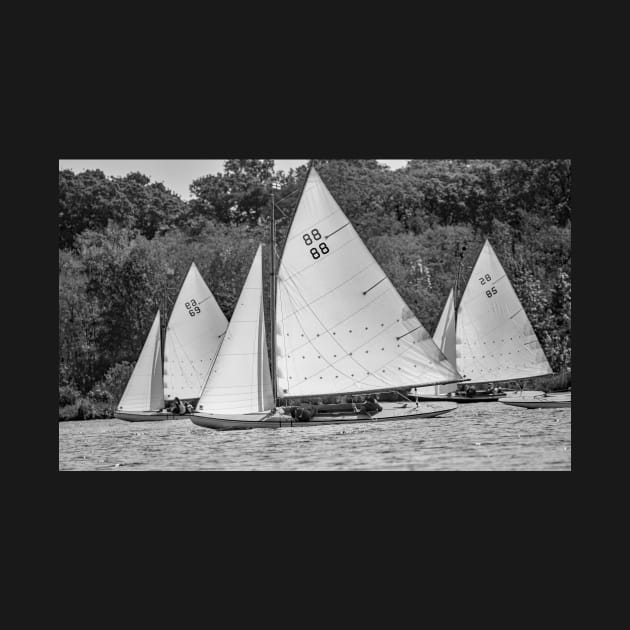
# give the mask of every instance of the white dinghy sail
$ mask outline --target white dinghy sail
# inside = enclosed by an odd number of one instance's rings
[[[454,294],[453,289],[451,289],[433,337],[435,343],[453,366],[457,366],[456,359],[456,322],[454,304]],[[414,389],[414,395],[441,395],[456,391],[457,387],[455,384],[448,384],[429,387],[422,387]]]
[[[137,412],[158,411],[164,407],[164,398],[162,374],[162,363],[160,333],[160,312],[158,311],[148,334],[141,352],[118,406],[118,411],[125,412]]]
[[[200,397],[195,412],[202,414],[226,414],[230,415],[249,414],[271,410],[274,405],[267,351],[263,301],[262,247],[259,246],[235,309]]]
[[[277,280],[276,307],[276,373],[279,398],[314,397],[339,394],[386,391],[424,385],[443,384],[459,381],[461,377],[436,345],[380,267],[324,184],[316,170],[311,166],[284,245]]]
[[[229,323],[193,261],[182,285],[170,316],[166,331],[164,345],[164,396],[167,401],[177,397],[181,399],[198,399],[208,376],[210,367],[221,343],[221,339]]]
[[[553,373],[529,320],[505,272],[488,240],[486,240],[471,274],[457,311],[456,340],[457,368],[463,377],[475,382],[490,382],[519,379],[547,375]]]

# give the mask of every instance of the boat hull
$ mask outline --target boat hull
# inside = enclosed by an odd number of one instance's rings
[[[319,413],[309,421],[304,422],[296,420],[289,415],[283,416],[269,413],[249,414],[239,416],[223,414],[202,414],[195,412],[190,418],[195,425],[216,430],[243,430],[259,428],[312,427],[336,424],[351,424],[371,422],[379,422],[437,417],[448,413],[457,407],[456,403],[438,402],[415,406],[413,403],[402,404],[390,403],[382,403],[383,410],[375,414],[371,417],[366,414],[348,413]]]
[[[421,401],[440,401],[461,403],[463,404],[481,402],[495,402],[499,401],[503,398],[518,398],[524,395],[530,397],[543,394],[543,391],[531,390],[521,392],[518,390],[511,390],[496,394],[477,394],[471,397],[465,396],[441,394],[422,396],[412,396]]]
[[[113,414],[116,418],[130,422],[138,422],[161,421],[175,419],[189,419],[191,415],[187,414],[182,415],[163,412],[153,412],[149,411],[145,412],[127,412],[117,411]]]
[[[559,408],[571,408],[571,399],[554,399],[553,397],[529,398],[515,398],[503,398],[498,402],[513,406],[532,409]]]
[[[419,401],[439,401],[459,403],[465,404],[466,403],[489,402],[497,402],[504,394],[499,394],[497,395],[476,395],[471,397],[465,396],[449,396],[445,395],[423,396],[417,396]]]

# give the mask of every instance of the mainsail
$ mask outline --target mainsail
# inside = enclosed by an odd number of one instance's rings
[[[500,380],[509,380],[551,374],[552,371],[524,310],[506,274],[489,242],[486,240],[471,275],[458,308],[456,332],[457,368],[463,377],[475,382],[486,382]]]
[[[209,371],[228,324],[227,320],[193,261],[173,307],[166,331],[164,346],[164,395],[167,400],[171,400],[176,396],[183,399],[198,398],[208,377]]]
[[[461,378],[398,293],[327,189],[315,169],[311,166],[284,247],[278,273],[276,308],[276,366],[279,398],[301,397],[376,391],[457,381]]]
[[[433,340],[453,366],[457,366],[456,361],[456,326],[454,304],[454,294],[452,289],[451,289],[433,337]],[[416,395],[438,395],[456,391],[457,386],[454,384],[418,388],[412,392]]]
[[[134,369],[118,406],[118,410],[125,411],[149,411],[162,409],[164,405],[162,374],[162,364],[160,334],[160,312],[158,311],[154,320]]]
[[[259,246],[232,317],[202,393],[195,411],[206,413],[245,414],[269,410],[274,406],[266,342],[263,303],[262,250]]]

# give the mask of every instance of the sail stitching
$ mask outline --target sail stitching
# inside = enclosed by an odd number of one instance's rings
[[[337,285],[330,290],[314,299],[310,303],[311,305],[316,303],[325,297],[336,291],[353,280],[375,264],[374,262],[363,268],[358,272],[343,282]],[[308,307],[305,300],[304,306],[298,307],[295,311],[288,315],[285,317],[287,318],[282,320],[285,321],[292,317],[298,312]],[[295,277],[302,272],[297,272],[290,276],[289,280],[284,280],[281,282],[286,283],[290,282],[295,283]]]
[[[354,355],[344,348],[338,340],[335,338],[333,339],[346,355],[338,358],[336,362],[331,362],[322,355],[323,360],[327,363],[327,366],[310,376],[304,381],[295,384],[294,388],[300,387],[323,372],[330,367],[349,380],[354,378],[356,382],[370,386],[363,379],[357,380],[354,376],[347,374],[339,369],[336,364],[351,356],[354,362],[361,370],[370,372],[370,374],[375,376],[385,383],[386,381],[382,378],[378,372],[406,354],[414,349],[411,345],[401,353],[399,353],[390,360],[371,370],[359,362]],[[353,353],[361,349],[398,323],[394,322],[385,329],[352,350]],[[377,296],[368,304],[334,326],[338,326],[369,306],[387,293],[391,289],[388,289]],[[303,344],[294,348],[292,353],[306,346],[311,345],[317,350],[315,342],[309,339]],[[326,332],[330,333],[331,328],[327,330],[315,312],[314,313],[307,303],[306,306],[320,323]],[[431,360],[421,356],[415,358],[418,362],[428,365]],[[296,319],[299,324],[302,331],[307,333],[301,321],[299,316],[296,315]],[[294,284],[294,288],[304,302],[306,302],[298,287]],[[291,296],[287,293],[290,300]]]

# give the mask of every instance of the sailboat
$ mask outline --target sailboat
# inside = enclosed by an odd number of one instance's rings
[[[227,320],[193,261],[186,276],[173,307],[164,335],[160,335],[160,312],[158,311],[139,358],[115,413],[115,417],[129,421],[152,421],[186,417],[164,411],[165,403],[176,397],[183,401],[198,399],[209,374],[210,367],[227,327]]]
[[[211,428],[231,428],[244,422],[247,427],[269,415],[274,405],[266,340],[263,297],[262,247],[259,246],[219,349],[191,419],[194,424]]]
[[[490,243],[486,240],[479,255],[456,312],[452,289],[435,332],[434,339],[462,376],[474,383],[508,381],[552,374],[551,368],[526,314],[511,284]],[[472,396],[456,395],[453,389],[437,389],[420,388],[410,392],[421,400],[450,400],[461,403],[497,401],[506,394],[479,393]]]
[[[525,408],[534,409],[561,408],[571,408],[571,391],[566,392],[559,392],[541,393],[537,395],[531,395],[499,398],[499,402],[509,405]]]
[[[404,390],[416,386],[458,382],[463,379],[430,337],[374,258],[326,187],[311,162],[286,239],[277,275],[275,269],[275,216],[272,211],[272,319],[272,396],[265,389],[264,367],[260,368],[263,350],[262,303],[262,279],[255,260],[243,290],[248,295],[241,309],[240,301],[234,314],[254,322],[253,312],[257,309],[256,323],[240,343],[249,348],[240,371],[250,373],[247,388],[238,383],[239,397],[228,401],[228,392],[217,394],[217,382],[230,383],[220,370],[230,373],[231,358],[239,350],[236,338],[229,344],[232,321],[192,420],[195,424],[216,429],[247,429],[409,419],[442,415],[457,407],[448,403],[382,403],[382,410],[371,415],[360,413],[352,403],[318,404],[316,414],[307,422],[298,422],[277,404],[279,399],[297,402],[328,397],[347,396]]]

